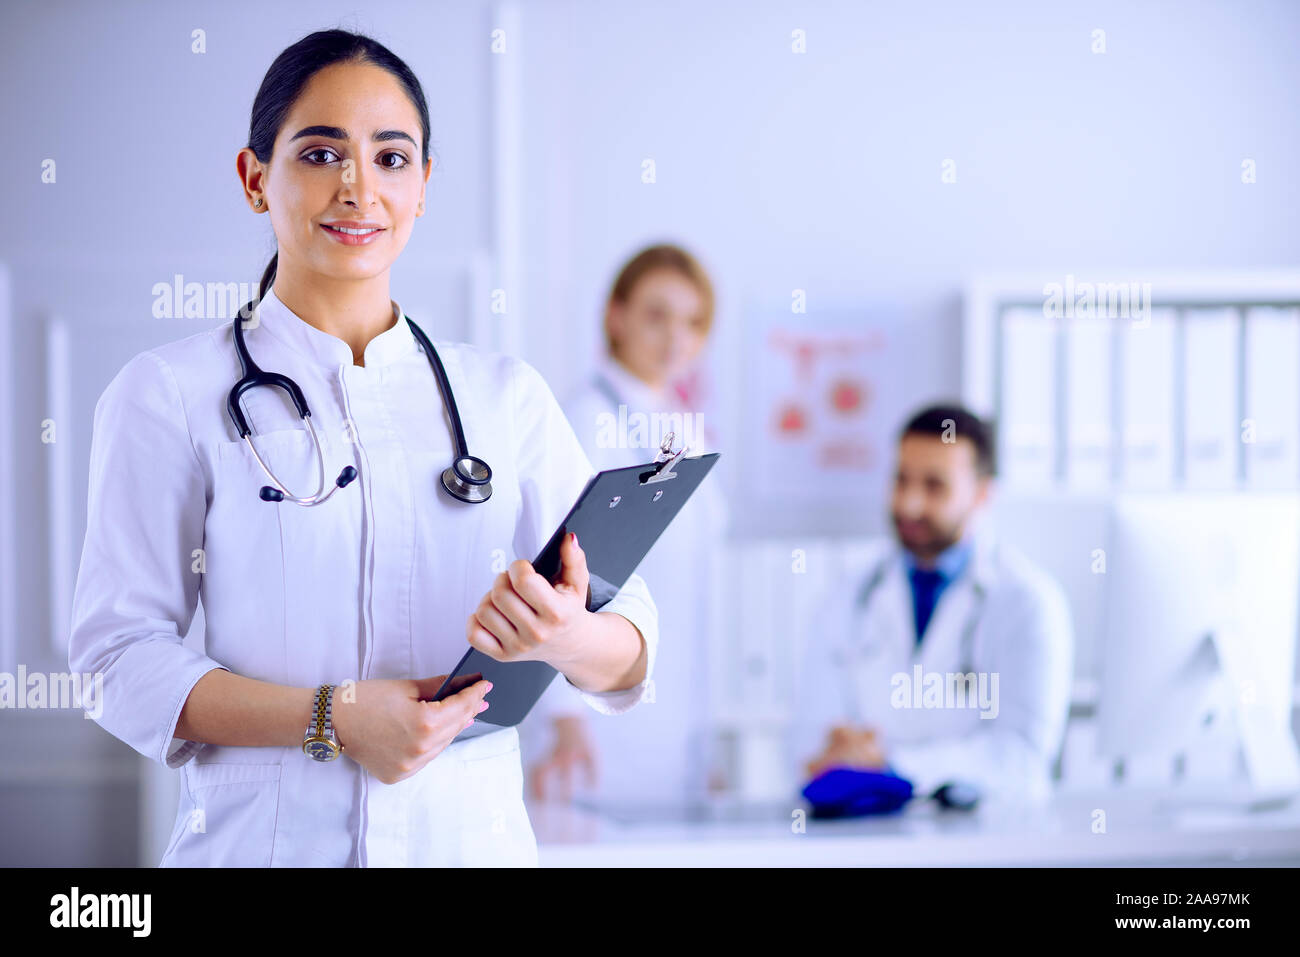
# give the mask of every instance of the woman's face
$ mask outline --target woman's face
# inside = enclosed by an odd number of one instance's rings
[[[278,133],[269,167],[251,163],[245,184],[265,197],[278,243],[279,271],[307,272],[324,279],[364,280],[387,272],[406,244],[416,217],[422,214],[425,187],[432,164],[421,164],[421,118],[396,77],[373,64],[339,63],[322,69],[309,80]],[[376,227],[365,235],[344,235],[330,224],[353,228]]]
[[[646,273],[634,286],[626,302],[610,304],[609,322],[616,358],[639,378],[661,388],[683,372],[702,350],[706,340],[705,319],[702,313],[702,299],[695,284],[676,270],[660,269]]]

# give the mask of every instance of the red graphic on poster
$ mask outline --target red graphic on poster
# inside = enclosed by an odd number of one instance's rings
[[[787,403],[779,411],[777,421],[778,432],[788,435],[800,435],[806,431],[807,425],[806,417],[802,407],[794,403]]]
[[[853,415],[863,411],[871,390],[867,384],[856,379],[846,377],[838,379],[832,383],[830,391],[830,406],[834,412],[844,415]]]
[[[884,349],[884,334],[879,330],[866,330],[856,333],[806,334],[786,329],[771,330],[768,340],[773,352],[790,362],[785,388],[794,390],[795,394],[773,398],[772,436],[779,442],[807,444],[813,459],[820,467],[851,472],[869,472],[878,462],[866,418],[873,404],[874,391],[867,379],[870,355]]]
[[[817,464],[821,466],[859,470],[868,470],[873,467],[875,460],[874,452],[871,446],[861,439],[847,439],[835,441],[828,441],[819,448]]]

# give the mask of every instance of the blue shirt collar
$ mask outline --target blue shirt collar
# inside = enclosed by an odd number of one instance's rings
[[[939,572],[946,581],[953,581],[962,573],[969,561],[973,548],[970,538],[968,535],[940,553],[933,564],[933,569]],[[919,568],[915,556],[904,547],[902,554],[909,574]]]

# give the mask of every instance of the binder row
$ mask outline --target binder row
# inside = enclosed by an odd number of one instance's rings
[[[1171,305],[1153,308],[1148,319],[1047,317],[1041,305],[1003,307],[998,322],[997,418],[1002,479],[1008,486],[1042,488],[1181,488],[1212,489],[1300,487],[1300,307],[1290,304],[1262,306],[1222,306]]]

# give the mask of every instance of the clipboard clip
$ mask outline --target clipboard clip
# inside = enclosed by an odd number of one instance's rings
[[[652,463],[657,467],[650,472],[642,473],[640,483],[644,485],[671,480],[678,477],[673,470],[687,451],[687,446],[683,447],[674,453],[671,447],[675,432],[668,432],[664,437],[658,453]]]

